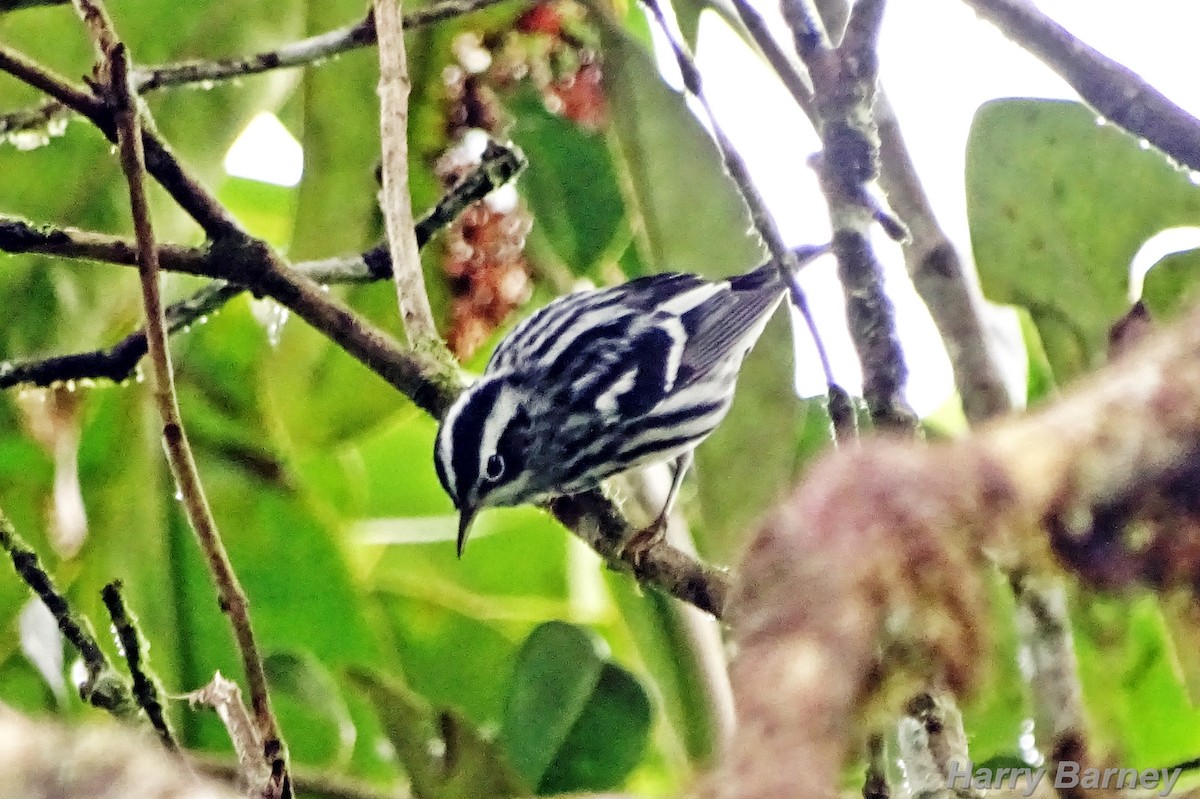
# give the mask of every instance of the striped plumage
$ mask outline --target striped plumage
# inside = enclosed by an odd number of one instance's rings
[[[664,520],[694,448],[715,428],[730,408],[740,365],[785,294],[786,286],[774,262],[743,275],[713,283],[691,274],[663,274],[641,278],[616,287],[578,292],[556,299],[520,324],[499,344],[480,379],[460,396],[443,418],[434,450],[438,476],[460,512],[459,549],[461,555],[472,516],[482,507],[529,503],[595,488],[604,478],[637,467],[679,458],[675,481],[660,521]],[[801,264],[826,250],[815,247],[797,251]]]

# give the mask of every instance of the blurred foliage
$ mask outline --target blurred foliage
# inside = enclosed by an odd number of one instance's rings
[[[388,787],[406,781],[422,796],[452,797],[620,788],[656,795],[675,794],[713,754],[717,726],[695,642],[674,603],[606,571],[597,557],[536,508],[484,512],[464,560],[455,560],[453,511],[431,468],[434,423],[354,360],[268,302],[243,297],[173,340],[183,410],[214,511],[248,595],[284,730],[295,759]],[[576,280],[602,282],[673,268],[722,277],[755,266],[764,256],[704,127],[658,74],[641,12],[623,7],[619,21],[593,9],[585,21],[599,50],[607,123],[592,131],[548,110],[542,88],[522,80],[496,89],[504,129],[531,158],[520,192],[532,216],[533,308]],[[0,398],[0,506],[42,554],[75,605],[104,629],[99,587],[119,577],[152,645],[151,660],[171,694],[206,684],[215,669],[239,674],[231,637],[167,473],[145,385],[131,383],[9,393]],[[1200,198],[1185,176],[1076,105],[1015,102],[985,107],[972,134],[967,179],[973,241],[985,289],[992,298],[1024,306],[1032,402],[1103,359],[1105,333],[1126,308],[1127,262],[1146,236],[1195,217]],[[297,260],[362,251],[382,234],[375,202],[378,143],[374,53],[368,48],[315,67],[154,94],[149,107],[180,156],[251,229]],[[828,418],[819,404],[794,397],[789,327],[779,318],[748,362],[731,417],[703,449],[686,504],[703,556],[732,563],[756,517],[828,441]],[[1087,699],[1109,751],[1145,768],[1196,754],[1200,740],[1178,666],[1189,656],[1165,630],[1192,630],[1181,612],[1163,618],[1153,600],[1081,598],[1074,618]],[[132,272],[31,256],[6,258],[0,273],[0,358],[14,358],[107,346],[137,324],[141,306]],[[145,63],[253,52],[354,22],[365,11],[361,0],[281,0],[191,4],[122,0],[111,11],[135,58]],[[0,210],[40,221],[129,234],[125,192],[107,141],[75,120],[45,146],[28,151],[0,145]],[[504,42],[524,7],[505,2],[481,13],[411,32],[413,205],[427,209],[442,191],[434,165],[450,146],[446,78],[460,34],[472,31],[491,46]],[[1013,756],[1027,717],[1009,594],[997,576],[993,604],[998,643],[989,687],[965,709],[976,762]],[[304,147],[304,180],[292,189],[224,176],[221,160],[235,137],[260,110],[276,113]],[[60,697],[22,652],[17,620],[28,594],[11,576],[0,581],[0,702],[33,712],[91,713],[72,695]],[[87,73],[92,52],[69,6],[0,14],[0,39],[74,77]],[[1194,282],[1181,257],[1152,272],[1145,289],[1153,312],[1167,316]],[[396,331],[394,287],[386,284],[332,289],[380,325]],[[174,703],[171,710],[187,745],[227,753],[226,735],[216,719]],[[196,228],[156,192],[154,214],[162,239],[196,243]],[[444,319],[449,297],[437,242],[423,253],[435,311]],[[36,100],[34,93],[0,75],[0,114]],[[680,17],[691,36],[699,15],[706,3],[680,2]],[[199,281],[170,275],[166,290],[181,297]],[[83,509],[87,537],[70,540]]]

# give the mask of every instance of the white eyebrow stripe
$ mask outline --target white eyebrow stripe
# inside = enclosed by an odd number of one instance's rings
[[[477,478],[485,474],[486,462],[491,455],[496,453],[499,441],[508,425],[519,410],[519,404],[517,394],[507,385],[503,385],[490,410],[482,431],[478,456]]]
[[[461,401],[453,404],[442,421],[437,442],[437,456],[442,466],[442,472],[447,480],[452,498],[460,498],[457,482],[457,476],[452,467],[452,445],[454,428],[461,413],[467,403],[465,393]]]

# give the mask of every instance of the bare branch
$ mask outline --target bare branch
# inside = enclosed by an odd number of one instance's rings
[[[398,0],[374,0],[373,5],[378,41],[380,72],[378,87],[381,109],[382,179],[380,203],[384,216],[400,312],[410,347],[425,348],[441,345],[425,285],[421,262],[415,237],[408,172],[408,104],[411,82],[409,76]]]
[[[0,510],[0,546],[9,556],[17,573],[50,611],[64,637],[79,653],[86,668],[87,678],[78,688],[82,699],[119,717],[125,717],[137,711],[128,683],[112,664],[97,642],[94,631],[87,619],[73,612],[65,597],[42,565],[37,555],[18,533],[5,515]]]
[[[288,799],[292,794],[287,764],[287,751],[271,706],[265,671],[248,611],[247,599],[230,561],[204,491],[178,407],[164,315],[156,244],[145,185],[146,164],[137,96],[130,80],[128,56],[98,3],[75,2],[94,8],[97,28],[96,41],[104,51],[117,127],[120,161],[127,182],[138,249],[138,268],[145,310],[148,352],[153,366],[152,390],[162,423],[163,437],[171,468],[181,493],[184,506],[217,589],[219,604],[231,623],[246,676],[262,746],[259,754],[271,772],[266,787],[270,795]]]
[[[904,774],[914,797],[958,796],[962,799],[981,799],[982,793],[969,785],[961,786],[953,778],[954,774],[969,771],[971,762],[961,713],[951,697],[945,694],[922,691],[908,701],[898,729],[899,759],[904,763]]]
[[[1036,715],[1035,733],[1043,748],[1051,747],[1062,736],[1070,733],[1079,734],[1086,728],[1081,685],[1078,674],[1078,665],[1067,607],[1066,593],[1061,581],[1017,572],[1010,579],[1017,604],[1017,630],[1022,662],[1026,666],[1033,695],[1033,708]]]
[[[883,272],[868,238],[872,224],[878,221],[893,238],[903,238],[903,226],[878,206],[867,188],[878,176],[878,135],[872,113],[877,77],[875,45],[883,14],[884,0],[862,0],[854,5],[842,43],[835,49],[819,13],[812,0],[781,0],[782,13],[792,32],[797,53],[807,68],[813,84],[813,101],[793,88],[793,94],[802,108],[815,110],[814,123],[822,138],[823,150],[816,162],[822,188],[830,209],[834,251],[837,257],[850,330],[862,367],[864,396],[875,425],[908,432],[915,430],[917,420],[902,395],[908,371],[896,333],[893,307],[883,288]]]
[[[1171,101],[1132,70],[1109,58],[1076,37],[1025,0],[963,0],[982,17],[990,21],[1022,47],[1039,58],[1068,82],[1084,100],[1106,119],[1147,141],[1180,163],[1194,170],[1200,170],[1200,122]]]
[[[133,697],[145,713],[164,746],[169,750],[178,750],[179,746],[165,713],[161,698],[162,690],[157,677],[148,667],[146,654],[149,648],[138,627],[136,619],[126,604],[122,592],[122,583],[118,580],[108,584],[101,590],[102,598],[111,618],[114,632],[120,644],[121,651],[128,666],[133,682]]]

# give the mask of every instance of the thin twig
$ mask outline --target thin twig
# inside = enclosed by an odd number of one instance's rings
[[[378,40],[380,116],[382,155],[382,187],[379,201],[384,216],[400,313],[410,347],[424,349],[441,345],[426,289],[421,262],[415,237],[408,169],[408,102],[411,87],[398,0],[374,0],[373,7]]]
[[[144,712],[166,748],[173,751],[178,750],[179,746],[171,727],[161,700],[162,692],[157,676],[150,670],[146,661],[146,654],[149,648],[138,627],[136,618],[128,608],[122,594],[123,587],[119,580],[107,584],[102,590],[101,595],[113,624],[113,629],[118,640],[133,681],[133,697]]]
[[[139,328],[108,349],[35,359],[0,362],[0,390],[17,385],[48,386],[61,382],[103,379],[121,382],[132,377],[147,350],[145,330]],[[0,215],[0,252],[32,252],[131,265],[136,265],[136,241],[71,229],[35,228],[22,220]],[[452,188],[414,227],[419,249],[470,205],[515,178],[526,164],[522,152],[490,142],[479,165]],[[387,278],[391,275],[391,259],[386,242],[358,256],[297,263],[292,268],[319,284],[364,283]],[[219,279],[186,298],[171,304],[165,311],[168,332],[173,335],[213,313],[247,289]],[[213,272],[212,250],[162,245],[158,249],[161,269],[205,275]]]
[[[107,710],[117,717],[126,717],[136,712],[137,707],[129,686],[100,647],[89,621],[72,610],[66,599],[42,565],[36,553],[22,538],[5,515],[0,510],[0,546],[9,556],[17,573],[50,611],[64,637],[79,653],[83,661],[87,676],[79,688],[80,698],[94,706]]]
[[[834,379],[830,360],[803,291],[796,278],[802,265],[795,252],[786,245],[775,221],[752,178],[744,160],[724,131],[711,107],[703,90],[700,71],[686,45],[668,23],[656,0],[642,0],[644,6],[649,10],[671,46],[686,88],[701,104],[710,122],[714,138],[726,169],[747,205],[752,221],[779,268],[793,304],[803,319],[813,341],[827,385],[828,407],[834,423],[835,442],[843,439],[836,434],[854,428],[848,417],[833,415],[843,413],[844,405],[840,400],[846,394]]]
[[[1025,0],[963,0],[978,14],[991,22],[1023,48],[1038,57],[1072,86],[1081,97],[1106,119],[1145,140],[1190,169],[1200,170],[1200,122],[1171,101],[1132,70],[1109,58],[1076,37]]]
[[[1066,591],[1060,580],[1023,573],[1010,575],[1010,583],[1017,602],[1017,629],[1022,662],[1027,665],[1035,715],[1035,734],[1045,751],[1060,737],[1072,731],[1080,735],[1085,728],[1085,717],[1078,665],[1067,608]]]
[[[181,492],[184,508],[202,549],[217,588],[220,606],[230,620],[246,675],[257,727],[263,744],[262,757],[271,767],[270,795],[288,798],[292,793],[287,767],[287,752],[271,707],[265,671],[250,619],[246,597],[227,554],[206,497],[180,415],[175,388],[162,301],[157,250],[145,186],[146,163],[136,94],[130,81],[128,56],[123,44],[115,44],[115,34],[110,38],[107,57],[111,75],[111,89],[115,110],[121,166],[128,183],[131,209],[138,248],[138,268],[146,314],[147,345],[153,369],[152,390],[163,426],[163,436],[171,468]]]
[[[84,88],[75,85],[62,76],[13,49],[0,45],[0,71],[7,72],[18,79],[50,96],[65,106],[90,119],[100,118],[104,112],[101,102],[92,94]]]

